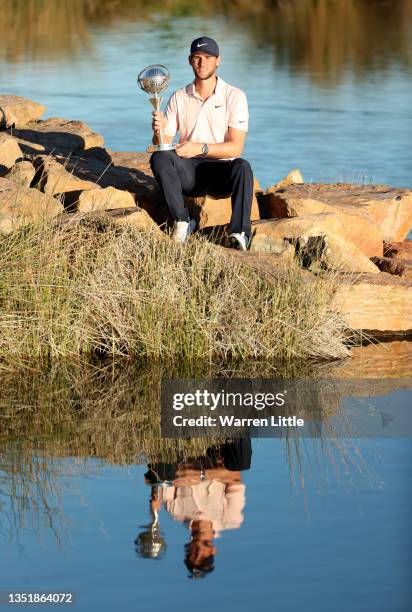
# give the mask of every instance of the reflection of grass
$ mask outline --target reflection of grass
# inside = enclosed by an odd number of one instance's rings
[[[63,357],[89,358],[97,354],[109,355],[112,359],[132,356],[147,360],[246,359],[334,358],[346,355],[344,322],[329,308],[334,292],[334,276],[326,272],[319,277],[303,274],[297,267],[291,266],[286,274],[272,279],[257,275],[237,261],[227,259],[221,250],[201,239],[193,239],[180,248],[163,236],[112,225],[104,215],[98,215],[82,225],[64,224],[57,229],[50,224],[28,227],[0,239],[0,366],[9,371]]]
[[[0,39],[6,59],[19,60],[26,52],[33,56],[46,57],[66,52],[75,53],[88,43],[90,26],[96,24],[108,27],[114,26],[120,21],[141,21],[149,19],[155,13],[177,16],[197,15],[212,18],[224,16],[242,25],[252,35],[257,46],[274,47],[276,61],[298,71],[302,69],[319,82],[336,82],[342,77],[349,64],[358,75],[388,68],[394,57],[410,68],[412,61],[409,39],[411,34],[412,0],[381,2],[361,0],[256,0],[252,3],[245,0],[162,0],[3,0],[0,27]]]
[[[53,532],[59,544],[67,530],[67,519],[64,515],[61,501],[68,484],[66,474],[91,469],[85,458],[100,458],[106,462],[124,465],[160,461],[185,462],[188,458],[202,456],[210,444],[218,444],[219,440],[195,439],[159,439],[161,378],[266,377],[327,377],[330,366],[288,364],[283,367],[265,363],[218,365],[207,363],[169,365],[165,364],[142,368],[133,363],[98,364],[93,365],[59,363],[47,370],[26,371],[16,375],[3,375],[1,379],[2,394],[0,404],[0,532],[17,539],[22,528],[30,527],[38,533],[44,525]],[[312,477],[320,482],[330,468],[335,468],[337,478],[343,467],[360,469],[362,474],[368,475],[356,441],[337,439],[301,439],[298,431],[286,434],[283,441],[292,485],[296,479],[304,487],[305,478]],[[345,431],[351,435],[340,407],[341,398],[349,389],[330,380],[317,387],[317,402],[300,395],[299,415],[310,421],[314,417],[322,422],[324,435]],[[297,415],[296,405],[290,409]]]

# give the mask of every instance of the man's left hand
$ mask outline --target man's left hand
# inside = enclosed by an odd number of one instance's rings
[[[179,157],[186,158],[191,158],[197,156],[202,155],[202,150],[203,144],[199,143],[195,143],[190,141],[186,141],[186,142],[176,145],[176,153]]]

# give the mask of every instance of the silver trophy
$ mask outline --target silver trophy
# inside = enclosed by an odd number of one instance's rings
[[[147,93],[154,95],[149,99],[155,111],[160,111],[161,104],[164,99],[157,94],[164,92],[168,87],[170,79],[170,75],[168,69],[162,65],[150,65],[140,72],[137,78],[137,82],[141,89]],[[159,151],[171,150],[175,148],[174,144],[165,144],[160,130],[159,135],[160,144],[156,146]]]

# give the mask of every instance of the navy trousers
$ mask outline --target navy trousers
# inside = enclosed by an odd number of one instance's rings
[[[154,175],[161,189],[170,212],[175,221],[189,221],[189,212],[184,201],[183,195],[194,197],[210,194],[216,196],[226,197],[230,195],[232,203],[232,213],[229,228],[229,233],[244,233],[250,237],[251,231],[250,219],[253,194],[253,174],[249,162],[241,158],[237,158],[233,160],[216,160],[208,158],[180,158],[175,151],[170,151],[157,151],[152,154],[150,164]]]

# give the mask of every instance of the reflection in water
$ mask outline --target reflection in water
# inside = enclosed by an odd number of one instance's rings
[[[145,479],[146,483],[151,485],[150,506],[152,518],[149,528],[139,534],[135,542],[137,552],[140,556],[150,558],[160,558],[165,554],[166,544],[159,526],[159,511],[163,505],[172,518],[187,525],[191,535],[190,540],[185,547],[185,564],[192,578],[204,577],[214,569],[214,557],[217,551],[214,541],[222,531],[229,529],[238,529],[243,521],[243,511],[245,504],[245,486],[241,480],[241,471],[250,469],[252,452],[250,439],[244,438],[208,448],[204,455],[194,458],[187,458],[182,462],[149,464]]]
[[[59,55],[76,54],[91,46],[91,31],[93,27],[117,28],[122,23],[157,19],[158,15],[183,18],[189,15],[224,18],[242,26],[252,39],[256,48],[273,48],[274,60],[277,64],[310,74],[317,82],[338,82],[349,67],[359,76],[368,76],[371,72],[387,70],[395,61],[409,70],[412,64],[412,50],[410,44],[412,24],[412,0],[390,0],[383,2],[371,0],[256,0],[252,3],[244,1],[218,0],[197,1],[175,0],[149,2],[145,0],[75,0],[44,0],[40,3],[35,0],[3,0],[0,27],[0,52],[9,61],[19,61],[28,56],[33,58],[54,59]]]
[[[191,499],[192,489],[199,481],[199,465],[207,471],[210,466],[221,469],[219,462],[211,459],[211,447],[221,445],[223,440],[191,439],[160,439],[160,384],[163,377],[189,378],[269,378],[274,377],[323,379],[314,389],[317,396],[310,400],[315,409],[312,413],[306,400],[300,413],[308,420],[315,418],[322,423],[322,437],[312,440],[299,438],[299,431],[282,440],[291,483],[298,490],[304,488],[306,478],[319,479],[320,483],[328,470],[332,470],[337,480],[351,468],[369,482],[374,482],[375,477],[355,440],[331,437],[334,431],[348,431],[347,415],[341,405],[345,397],[368,397],[388,394],[399,389],[410,388],[410,343],[399,342],[365,348],[365,363],[362,362],[362,349],[357,349],[356,366],[351,370],[351,360],[329,364],[289,364],[251,363],[215,365],[207,364],[181,364],[178,368],[162,364],[148,368],[125,363],[88,365],[61,364],[51,370],[3,376],[1,380],[2,394],[0,401],[0,527],[8,539],[19,541],[20,532],[29,526],[37,532],[47,525],[59,543],[69,523],[61,508],[60,500],[67,485],[65,478],[70,470],[75,475],[92,468],[85,458],[99,458],[108,464],[128,465],[149,463],[162,480],[190,479],[194,468],[196,482],[174,482],[173,499],[166,495],[162,501],[173,516],[184,521],[193,520],[193,514],[181,510],[173,500],[178,487]],[[162,551],[161,531],[153,514],[151,525],[136,546],[141,550],[151,547],[151,537]],[[159,472],[160,465],[178,464],[180,473],[175,471]],[[398,378],[392,378],[396,372],[395,361],[401,354],[402,358]],[[378,378],[373,378],[372,354]],[[369,377],[359,383],[363,371]],[[203,534],[203,523],[195,533]],[[231,470],[224,458],[223,466]],[[217,523],[212,530],[220,531]],[[384,356],[379,360],[379,349]]]

